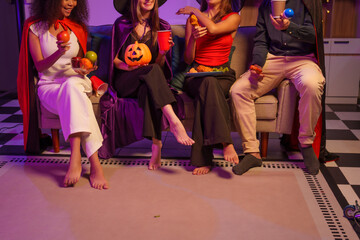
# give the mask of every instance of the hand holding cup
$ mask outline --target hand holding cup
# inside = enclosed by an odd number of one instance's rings
[[[157,33],[159,48],[160,51],[169,51],[171,42],[172,42],[171,35],[171,30],[161,30],[157,32]]]

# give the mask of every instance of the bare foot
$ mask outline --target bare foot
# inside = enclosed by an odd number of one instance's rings
[[[170,130],[174,135],[177,141],[181,144],[189,146],[195,143],[195,141],[188,136],[184,127],[182,123],[181,123],[179,119],[178,121],[171,123],[170,121]]]
[[[237,154],[234,148],[234,145],[232,144],[223,143],[223,153],[225,161],[226,161],[237,164],[238,162],[239,164],[239,159]]]
[[[64,187],[68,187],[72,186],[79,181],[81,174],[82,169],[81,162],[82,161],[70,161],[70,164],[67,172],[64,179],[63,185]]]
[[[98,153],[96,152],[91,156],[89,157],[90,165],[90,183],[93,188],[100,190],[104,189],[108,189],[110,187],[108,182],[107,181],[104,176],[103,170],[98,157]]]
[[[162,145],[161,141],[157,140],[153,140],[152,149],[152,155],[149,164],[148,169],[151,170],[155,170],[161,167],[161,151]]]
[[[210,172],[211,168],[211,166],[205,166],[203,167],[198,167],[193,170],[192,174],[195,175],[204,175]]]
[[[101,165],[99,163],[99,166],[91,166],[90,173],[90,183],[93,188],[100,190],[109,188],[109,184],[105,178],[103,172]]]

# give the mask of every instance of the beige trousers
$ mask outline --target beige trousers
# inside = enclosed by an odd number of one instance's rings
[[[230,90],[230,93],[233,104],[234,121],[242,140],[244,153],[259,152],[259,142],[256,137],[256,117],[254,100],[260,97],[279,85],[282,80],[286,78],[291,80],[300,95],[299,108],[298,106],[300,126],[298,139],[301,144],[312,144],[315,136],[314,129],[316,125],[322,109],[321,104],[321,99],[324,89],[325,79],[321,71],[313,54],[304,56],[276,56],[269,53],[263,69],[264,78],[260,81],[251,78],[250,71],[245,72],[233,85]]]

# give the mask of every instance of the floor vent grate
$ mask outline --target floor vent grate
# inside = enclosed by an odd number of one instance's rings
[[[14,157],[8,162],[17,163],[25,163],[48,164],[69,164],[69,157],[47,157],[43,156],[39,157],[27,156],[29,157]],[[133,166],[148,165],[149,161],[148,159],[119,159],[114,158],[110,159],[100,159],[100,163],[103,165],[131,165]],[[299,169],[301,168],[294,163],[285,162],[287,163],[267,162],[263,162],[262,167],[270,169]],[[187,167],[191,166],[190,161],[188,160],[182,160],[176,159],[174,160],[162,159],[161,164],[163,166],[180,166]],[[213,162],[213,166],[229,168],[234,166],[234,164],[223,160],[218,160],[214,159]],[[89,160],[85,158],[82,158],[82,164],[90,164]]]
[[[340,222],[339,218],[333,208],[325,192],[321,186],[316,176],[311,175],[304,171],[305,177],[313,194],[316,201],[331,232],[335,240],[348,240],[349,238],[344,230],[343,226]]]
[[[7,161],[0,161],[0,167],[1,169],[4,165],[5,167],[5,163],[6,165]]]

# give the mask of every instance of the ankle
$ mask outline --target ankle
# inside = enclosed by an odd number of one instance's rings
[[[156,146],[161,148],[162,146],[162,141],[154,138],[152,140],[152,144]]]
[[[302,150],[303,149],[307,148],[312,147],[312,144],[299,144],[299,146]]]
[[[261,156],[259,152],[250,152],[252,153],[247,153],[245,154],[249,154],[259,159],[261,159]]]
[[[90,167],[90,173],[93,174],[101,173],[102,175],[103,171],[102,166],[99,164],[91,164]]]
[[[231,145],[234,145],[232,144],[223,142],[222,144],[224,149],[225,148]]]

